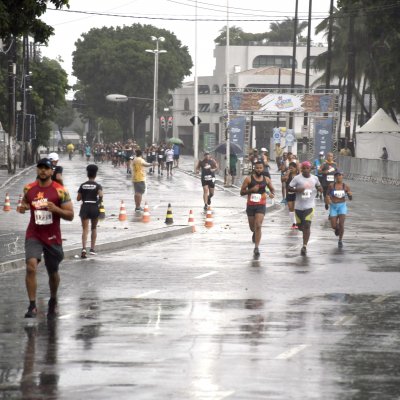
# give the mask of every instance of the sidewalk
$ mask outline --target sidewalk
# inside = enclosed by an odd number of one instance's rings
[[[194,209],[197,214],[195,219],[196,225],[203,224],[200,215],[202,210],[201,197],[200,176],[193,173],[194,166],[193,157],[185,156],[180,158],[180,169],[174,169],[174,181],[154,176],[149,177],[149,192],[145,197],[150,203],[151,223],[141,223],[141,216],[136,216],[133,211],[133,197],[131,179],[125,175],[124,168],[114,168],[109,164],[99,164],[99,179],[106,195],[105,199],[106,219],[99,222],[96,250],[98,253],[136,247],[145,243],[191,233],[193,229],[187,225],[189,206]],[[86,162],[77,156],[70,162],[64,158],[59,161],[64,168],[64,180],[74,202],[75,217],[73,222],[62,221],[61,229],[62,233],[65,258],[80,257],[82,232],[79,216],[80,203],[75,201],[77,186],[86,180],[85,173]],[[6,272],[25,267],[24,252],[24,236],[29,217],[28,212],[24,215],[16,213],[13,203],[11,212],[0,211],[1,230],[0,235],[7,237],[7,242],[2,244],[2,250],[0,254],[0,272]],[[0,175],[0,196],[4,196],[8,184],[12,186],[12,181],[23,175],[13,193],[9,193],[12,198],[12,203],[16,201],[17,195],[17,190],[21,191],[23,183],[34,180],[36,172],[34,166],[27,169],[18,171],[18,175],[9,177],[7,173]],[[239,185],[225,188],[219,177],[216,190],[226,192],[238,207],[244,206],[244,201],[239,195]],[[174,214],[174,224],[170,226],[164,225],[166,205],[170,200],[173,204]],[[125,200],[129,219],[123,223],[118,220],[120,200]],[[188,181],[193,187],[187,189],[188,183],[182,188],[179,184],[187,180],[186,176],[190,176],[193,182]],[[268,212],[280,206],[276,204],[269,204]],[[218,208],[219,215],[223,212],[224,206]],[[5,228],[12,227],[8,235]],[[175,190],[171,190],[171,183]],[[277,187],[277,193],[281,190]]]

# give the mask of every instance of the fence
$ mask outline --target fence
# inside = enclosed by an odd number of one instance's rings
[[[396,161],[388,161],[372,159],[365,159],[346,156],[337,156],[337,162],[339,167],[348,178],[361,181],[377,183],[381,183],[400,186],[400,162]]]

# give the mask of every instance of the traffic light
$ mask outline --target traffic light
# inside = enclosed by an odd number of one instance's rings
[[[162,116],[160,118],[161,127],[165,129],[166,124],[165,123],[165,118],[166,117]]]
[[[172,128],[173,124],[173,118],[174,117],[170,116],[168,118],[168,128]]]

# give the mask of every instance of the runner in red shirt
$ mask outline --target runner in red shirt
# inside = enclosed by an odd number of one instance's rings
[[[60,225],[60,218],[72,221],[74,216],[73,208],[69,192],[61,185],[51,179],[53,173],[51,161],[45,158],[40,160],[37,164],[37,181],[24,186],[24,196],[20,210],[21,214],[30,209],[30,221],[26,233],[25,247],[26,269],[26,287],[30,304],[24,318],[35,318],[37,314],[36,299],[36,291],[37,287],[36,272],[43,252],[45,263],[49,278],[50,296],[47,318],[55,318],[57,311],[57,293],[60,280],[58,271],[60,263],[64,256],[63,252]]]

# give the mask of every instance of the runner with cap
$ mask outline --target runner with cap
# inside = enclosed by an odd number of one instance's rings
[[[99,214],[99,206],[103,197],[103,191],[102,186],[95,181],[98,169],[97,165],[91,164],[86,167],[88,180],[81,184],[78,190],[77,201],[82,201],[82,203],[79,215],[82,223],[82,247],[81,258],[86,258],[87,254],[86,247],[89,228],[89,220],[91,224],[91,236],[90,255],[96,255],[95,248],[97,233],[97,226]]]
[[[255,245],[254,250],[254,257],[260,257],[259,246],[261,240],[262,232],[261,230],[266,210],[267,194],[267,190],[268,188],[270,198],[274,198],[275,194],[275,190],[270,179],[263,174],[264,168],[264,164],[262,160],[257,160],[254,165],[254,169],[253,173],[245,178],[241,186],[240,195],[243,196],[247,195],[247,203],[246,212],[250,229],[252,233],[252,240]]]
[[[59,166],[58,163],[59,159],[59,155],[57,153],[53,152],[48,155],[48,159],[50,159],[51,160],[53,173],[51,178],[52,180],[57,182],[62,185],[63,185],[63,179],[62,175],[63,171],[63,167]]]
[[[203,189],[204,211],[207,211],[208,206],[211,205],[211,199],[214,195],[215,181],[215,173],[218,168],[218,164],[215,160],[211,158],[210,152],[204,152],[204,156],[203,160],[198,161],[196,168],[196,173],[199,173],[201,170],[201,182]]]
[[[303,234],[303,245],[301,249],[301,255],[306,255],[307,251],[307,245],[310,237],[311,229],[311,224],[314,213],[315,203],[315,195],[317,191],[322,192],[322,189],[319,181],[317,177],[311,174],[311,163],[308,161],[304,161],[301,165],[301,173],[292,179],[289,185],[289,191],[296,193],[295,210],[296,221],[298,228]]]
[[[59,265],[64,256],[61,237],[60,222],[61,218],[72,222],[74,215],[73,206],[68,191],[57,182],[52,180],[52,163],[47,157],[38,161],[37,166],[37,179],[24,187],[24,195],[21,206],[18,211],[23,214],[26,210],[30,210],[30,221],[26,232],[25,243],[26,275],[25,281],[29,302],[29,306],[24,318],[35,318],[37,314],[36,296],[37,288],[37,269],[43,253],[49,280],[50,296],[47,317],[54,318],[57,314],[57,294],[60,281],[59,270]]]
[[[270,180],[271,178],[271,176],[269,171],[270,165],[269,167],[268,150],[264,147],[260,149],[261,153],[260,156],[264,164],[264,169],[263,173],[265,177],[266,175]]]
[[[334,231],[336,236],[338,236],[338,247],[342,249],[343,245],[344,225],[347,212],[346,195],[350,201],[352,198],[352,193],[349,186],[343,182],[343,174],[341,171],[337,170],[334,175],[335,179],[334,183],[330,184],[327,191],[326,198],[326,202],[329,207],[329,215],[331,226]]]

